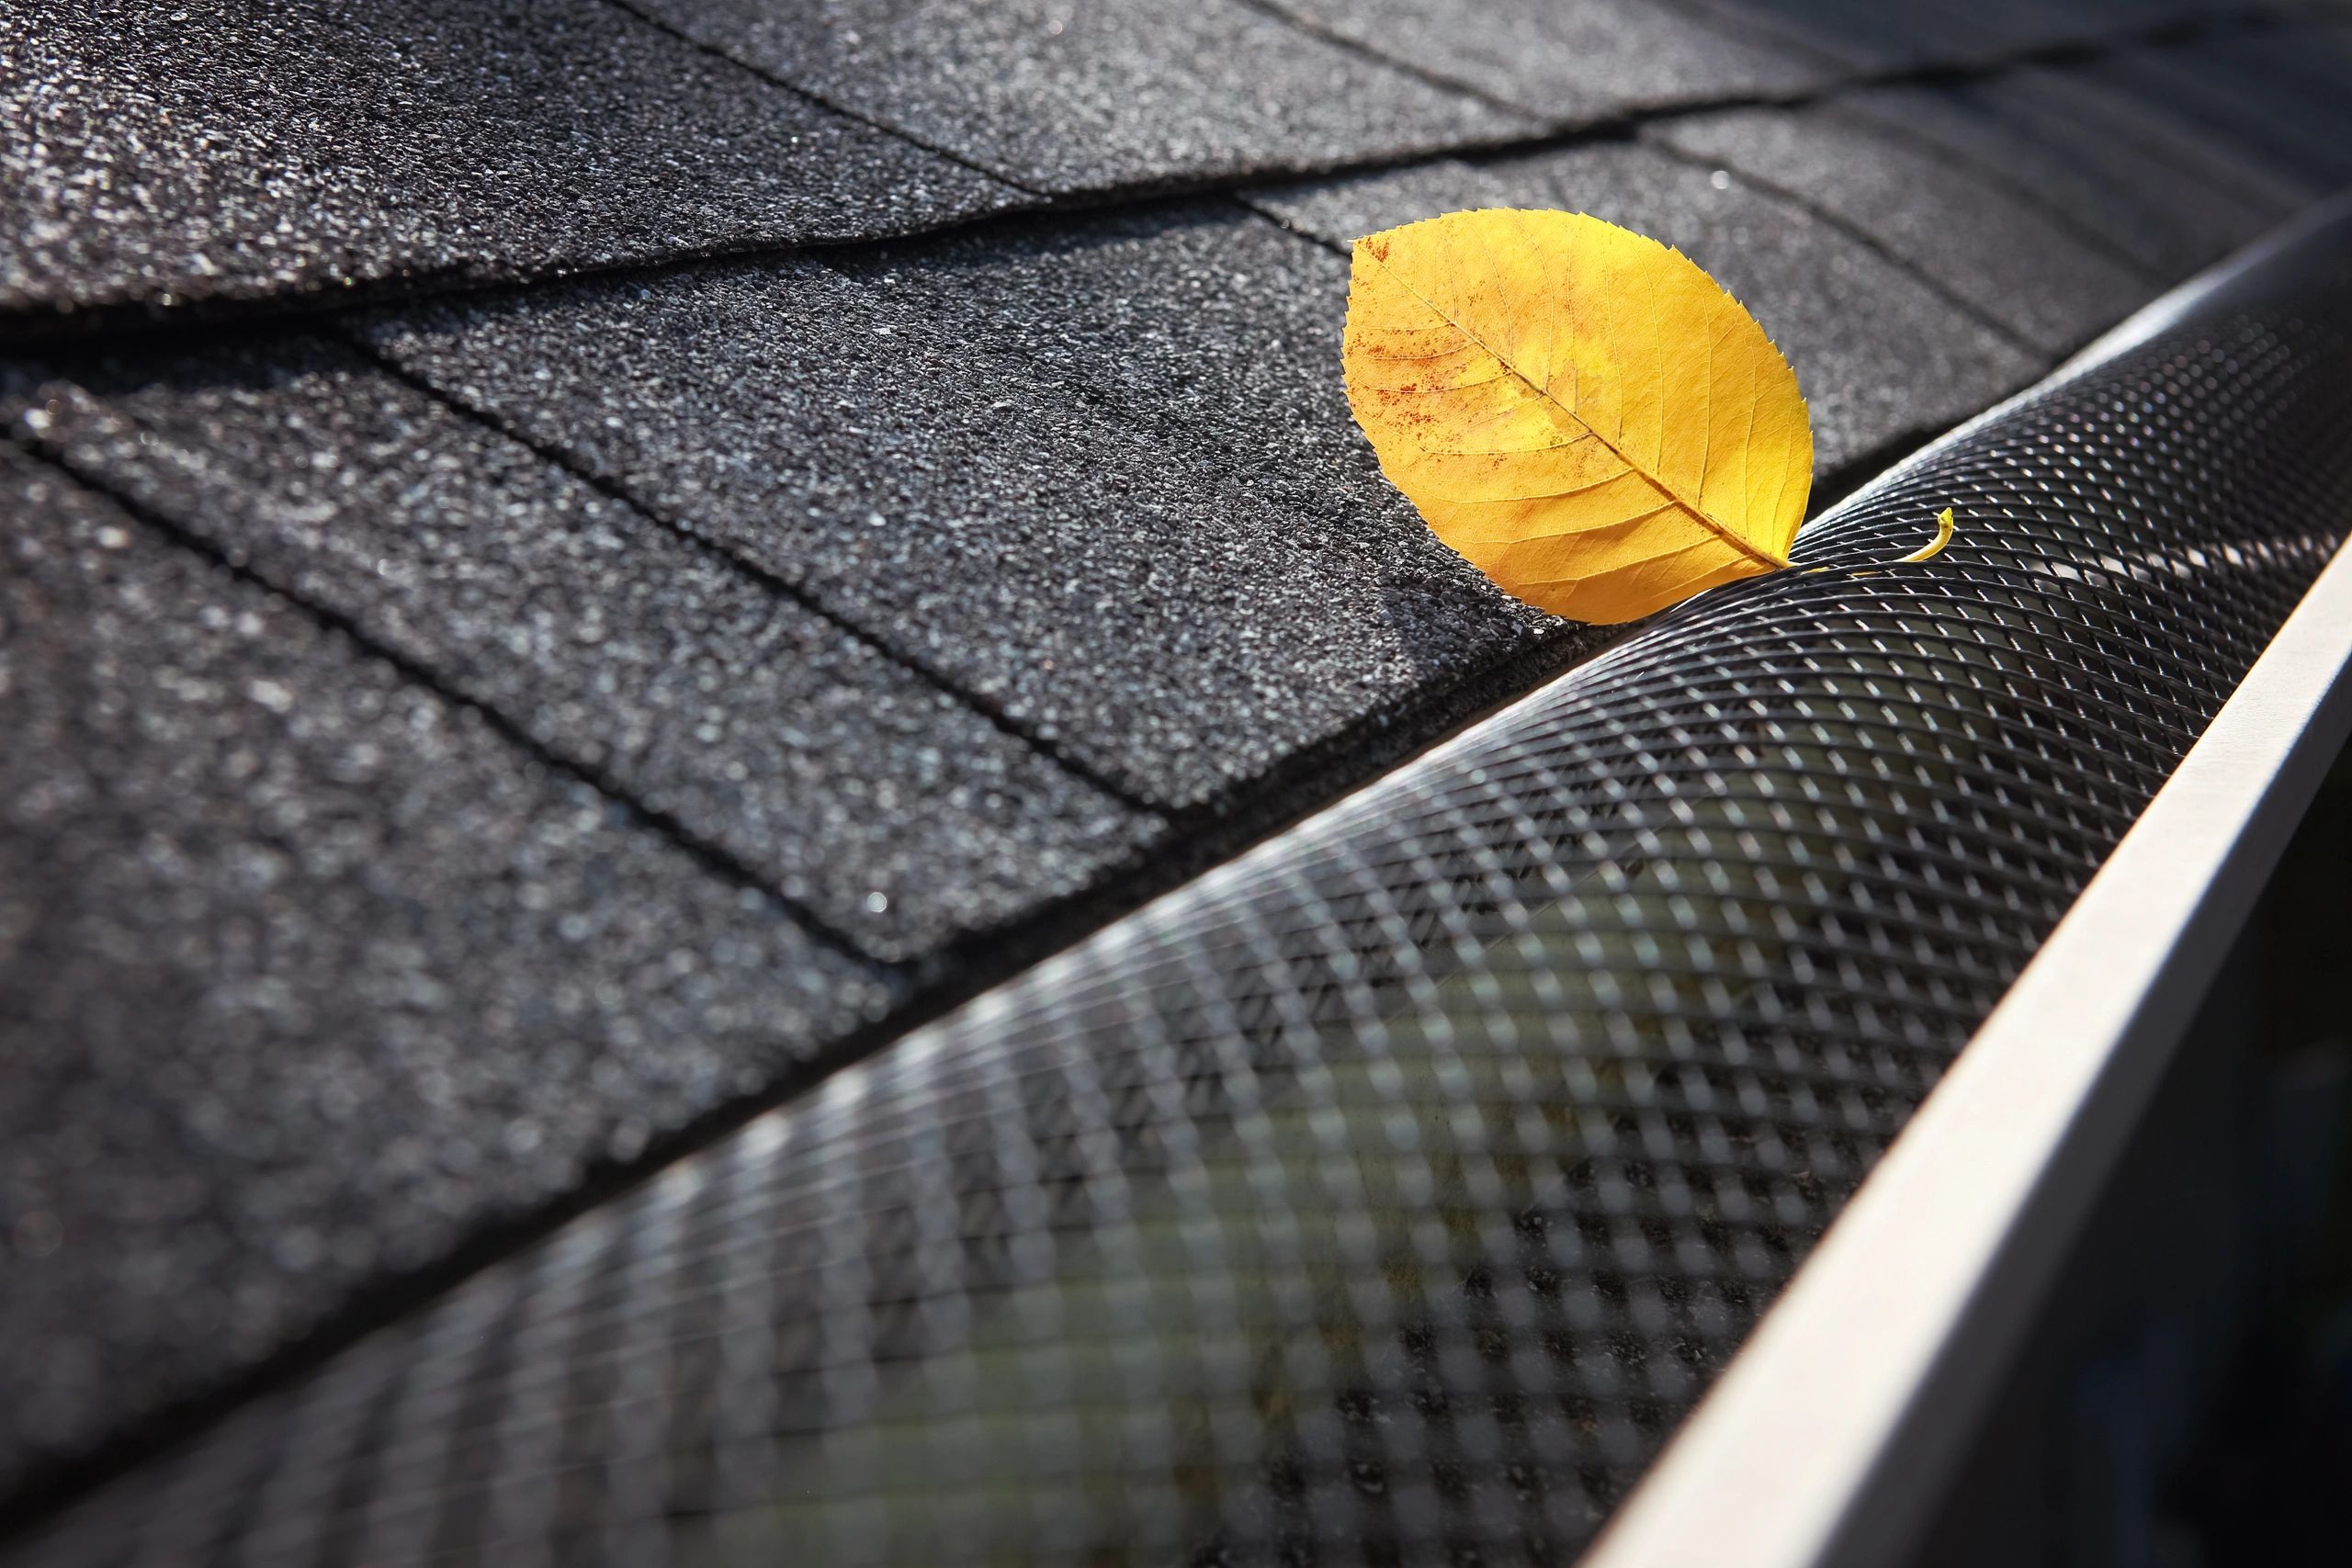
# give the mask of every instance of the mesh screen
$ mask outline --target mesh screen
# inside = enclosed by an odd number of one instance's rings
[[[2007,409],[1809,527],[1799,555],[1836,570],[1734,586],[1684,606],[1447,747],[669,1170],[89,1500],[16,1559],[34,1562],[827,1564],[1561,1562],[1587,1544],[2352,526],[2352,302],[2340,233],[2225,289],[2159,337]],[[1939,561],[1862,571],[1922,542],[1947,504],[1960,532]]]

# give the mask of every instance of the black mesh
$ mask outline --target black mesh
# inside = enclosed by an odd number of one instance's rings
[[[2352,303],[2341,230],[2230,288],[2157,338],[2006,410],[1810,527],[1800,555],[1838,568],[1712,592],[1391,778],[729,1137],[92,1499],[20,1559],[36,1562],[807,1563],[1561,1562],[1588,1541],[2273,633],[2352,524]],[[1934,563],[1857,572],[1917,546],[1948,504],[1959,536]]]

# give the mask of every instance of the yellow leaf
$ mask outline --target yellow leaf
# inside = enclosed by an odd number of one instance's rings
[[[1683,254],[1589,215],[1494,209],[1451,214],[1371,235],[1356,243],[1343,355],[1349,399],[1389,479],[1415,503],[1438,536],[1522,600],[1578,621],[1610,624],[1644,616],[1708,587],[1783,568],[1805,508],[1812,471],[1812,433],[1793,372],[1750,314]]]

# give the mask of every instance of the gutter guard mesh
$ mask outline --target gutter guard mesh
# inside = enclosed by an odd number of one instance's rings
[[[1560,1563],[1586,1545],[2352,528],[2352,226],[2342,224],[2219,289],[2155,337],[2002,410],[1813,525],[1800,551],[1809,562],[1875,563],[1914,547],[1947,504],[1960,534],[1932,564],[1758,581],[1702,596],[1439,751],[692,1157],[88,1500],[9,1560],[20,1563]]]

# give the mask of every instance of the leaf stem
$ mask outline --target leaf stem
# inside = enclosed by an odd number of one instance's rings
[[[1897,564],[1922,562],[1932,558],[1942,552],[1950,543],[1955,532],[1954,511],[1947,506],[1938,516],[1938,532],[1932,542],[1919,550],[1903,558]]]
[[[1933,540],[1925,547],[1889,564],[1908,564],[1927,561],[1942,553],[1952,538],[1955,531],[1954,512],[1948,506],[1939,513],[1937,519],[1938,531]],[[1826,566],[1807,569],[1805,575],[1818,574],[1833,570]],[[1872,575],[1877,569],[1863,569],[1853,575]]]

